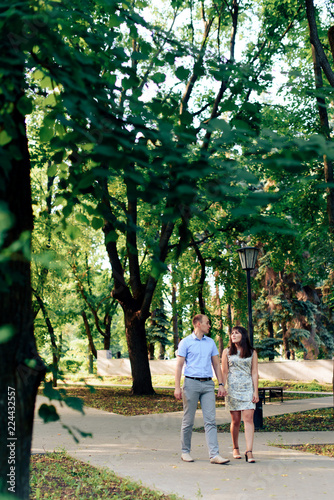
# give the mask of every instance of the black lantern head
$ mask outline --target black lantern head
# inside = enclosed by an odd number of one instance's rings
[[[259,249],[255,247],[243,247],[237,250],[239,255],[239,256],[242,269],[245,270],[253,270],[255,267]]]

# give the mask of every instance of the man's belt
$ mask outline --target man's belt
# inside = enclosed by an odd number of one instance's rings
[[[212,377],[204,378],[200,378],[188,376],[185,376],[185,378],[187,378],[200,381],[207,381],[212,380]]]

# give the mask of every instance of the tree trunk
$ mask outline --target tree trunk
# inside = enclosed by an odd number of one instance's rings
[[[333,236],[334,234],[334,195],[333,182],[334,178],[333,171],[333,161],[329,159],[325,154],[323,158],[324,162],[324,167],[325,181],[328,187],[326,187],[327,201],[327,213],[330,231]],[[330,128],[326,102],[324,98],[320,96],[317,97],[318,110],[321,128],[322,133],[327,140],[330,140]],[[312,44],[312,54],[316,88],[323,88],[323,83],[322,74],[316,51]]]
[[[107,314],[104,321],[104,327],[105,325],[104,333],[104,337],[103,335],[104,341],[104,350],[110,350],[111,334],[111,327],[112,317],[109,315],[111,314]]]
[[[149,343],[148,346],[148,352],[149,360],[153,360],[154,359],[154,355],[155,347],[154,343]]]
[[[159,359],[163,360],[165,358],[166,350],[166,346],[164,344],[160,343],[159,350]]]
[[[312,51],[313,65],[315,80],[315,85],[317,89],[323,88],[322,68],[325,72],[328,78],[328,71],[331,70],[329,63],[324,53],[318,36],[313,0],[306,0],[307,13]],[[334,235],[334,190],[333,186],[334,174],[333,175],[334,166],[333,161],[325,155],[324,158],[324,167],[325,181],[328,187],[326,187],[327,199],[327,213],[330,231],[332,236]],[[318,110],[322,133],[327,140],[331,139],[330,127],[326,102],[324,97],[320,96],[317,96],[317,100]],[[332,70],[332,79],[328,79],[333,87],[334,85],[334,76]],[[329,41],[332,48],[332,32],[329,32]],[[324,69],[327,68],[327,73]]]
[[[50,336],[52,351],[52,367],[53,367],[52,371],[53,381],[52,379],[53,384],[52,384],[54,388],[57,387],[58,376],[59,370],[59,354],[61,349],[57,347],[56,337],[54,331],[54,330],[49,317],[48,312],[42,299],[38,293],[34,290],[34,294],[37,301],[42,312],[48,331]]]
[[[90,351],[88,347],[88,370],[89,374],[93,374],[93,355]]]
[[[173,315],[172,319],[173,331],[173,339],[174,353],[177,351],[179,342],[178,322],[177,301],[177,285],[172,280],[172,309]],[[172,278],[173,280],[173,276],[172,274]]]
[[[133,395],[146,395],[155,394],[152,384],[149,363],[146,338],[145,325],[145,320],[138,317],[137,313],[130,310],[125,310],[125,322],[126,336],[133,380],[132,391]]]
[[[221,303],[219,293],[219,285],[218,281],[219,271],[216,271],[215,274],[215,292],[216,310],[217,326],[218,346],[219,356],[221,359],[224,347],[223,342],[224,334],[223,330],[222,313]]]
[[[198,246],[195,242],[193,238],[192,237],[192,242],[201,267],[201,272],[199,281],[198,286],[198,297],[200,312],[202,315],[206,314],[205,307],[205,302],[203,296],[203,289],[205,281],[206,275],[206,264],[204,259],[200,251]]]
[[[272,321],[268,321],[268,337],[270,338],[274,338],[274,330],[273,323]],[[275,358],[274,354],[270,354],[269,357],[269,361],[275,360],[273,359]]]
[[[89,351],[97,360],[97,352],[92,335],[90,325],[89,325],[87,316],[84,310],[81,313],[81,314],[83,318],[85,329],[87,335],[89,347]]]
[[[307,327],[305,324],[304,328],[310,330],[310,335],[308,339],[303,339],[302,341],[303,345],[307,352],[305,353],[304,354],[304,359],[307,360],[314,360],[318,358],[319,352],[319,347],[315,339],[316,335],[316,328],[315,326]]]
[[[289,350],[289,337],[287,328],[285,322],[282,322],[282,327],[283,341],[283,345],[285,358],[287,358],[287,353]]]
[[[11,43],[16,35],[22,38],[24,15],[31,14],[28,2],[22,2],[16,15],[15,23],[3,22],[0,46],[2,54],[6,54],[10,66],[1,79],[0,106],[3,112],[0,124],[0,131],[4,131],[4,124],[9,125],[7,132],[10,141],[2,147],[0,170],[1,183],[0,188],[0,202],[2,207],[13,220],[7,231],[3,247],[8,249],[13,243],[22,242],[0,265],[0,393],[0,493],[8,493],[24,500],[29,500],[29,467],[34,413],[37,390],[41,380],[44,376],[45,368],[37,352],[34,338],[31,290],[30,252],[31,234],[33,226],[30,181],[30,164],[25,127],[25,116],[20,112],[25,85],[24,54],[26,39],[17,47]],[[12,2],[7,1],[2,3],[0,11],[4,19],[12,7]]]
[[[228,334],[231,335],[232,329],[232,309],[231,304],[228,304],[226,310],[227,319],[228,323]]]

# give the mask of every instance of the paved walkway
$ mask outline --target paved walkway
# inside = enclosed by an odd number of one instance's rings
[[[180,431],[182,412],[131,417],[126,417],[98,410],[87,408],[84,416],[66,407],[58,407],[62,422],[44,424],[37,415],[35,419],[33,442],[33,453],[66,449],[69,454],[97,466],[110,468],[118,475],[140,481],[145,485],[167,493],[173,493],[187,500],[211,500],[300,499],[307,500],[332,498],[334,487],[334,459],[275,447],[276,444],[321,443],[334,443],[334,432],[325,432],[255,433],[254,454],[257,464],[248,464],[243,460],[233,460],[231,442],[229,433],[219,433],[220,453],[232,461],[226,465],[213,465],[209,463],[204,434],[193,432],[192,449],[193,463],[185,463],[180,460]],[[312,408],[331,407],[333,403],[333,396],[278,403],[266,403],[263,407],[264,416],[307,410]],[[93,438],[81,438],[77,445],[62,423],[93,434]],[[217,424],[230,422],[229,413],[225,409],[217,409]],[[200,409],[196,416],[195,426],[203,426]],[[244,437],[241,433],[240,451],[245,452]],[[39,396],[36,407],[49,400]]]

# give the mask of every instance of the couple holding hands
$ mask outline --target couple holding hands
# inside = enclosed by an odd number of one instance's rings
[[[207,316],[199,314],[192,319],[194,330],[192,334],[182,339],[178,347],[174,394],[176,399],[183,399],[183,407],[184,411],[181,430],[181,442],[182,450],[181,459],[187,462],[193,462],[190,452],[192,432],[198,401],[200,401],[203,415],[206,440],[209,451],[210,462],[214,464],[226,464],[230,460],[220,456],[218,442],[216,420],[215,392],[212,377],[212,365],[218,380],[218,397],[226,396],[226,400],[231,416],[231,433],[234,459],[241,459],[238,442],[240,425],[242,416],[244,422],[246,447],[245,458],[248,463],[255,463],[252,452],[254,436],[254,425],[253,421],[255,406],[259,400],[258,391],[258,361],[257,354],[250,343],[247,330],[240,326],[233,327],[230,337],[229,347],[223,351],[221,368],[218,350],[214,341],[208,335],[210,328],[210,322]],[[184,384],[181,390],[180,383],[184,363]]]

